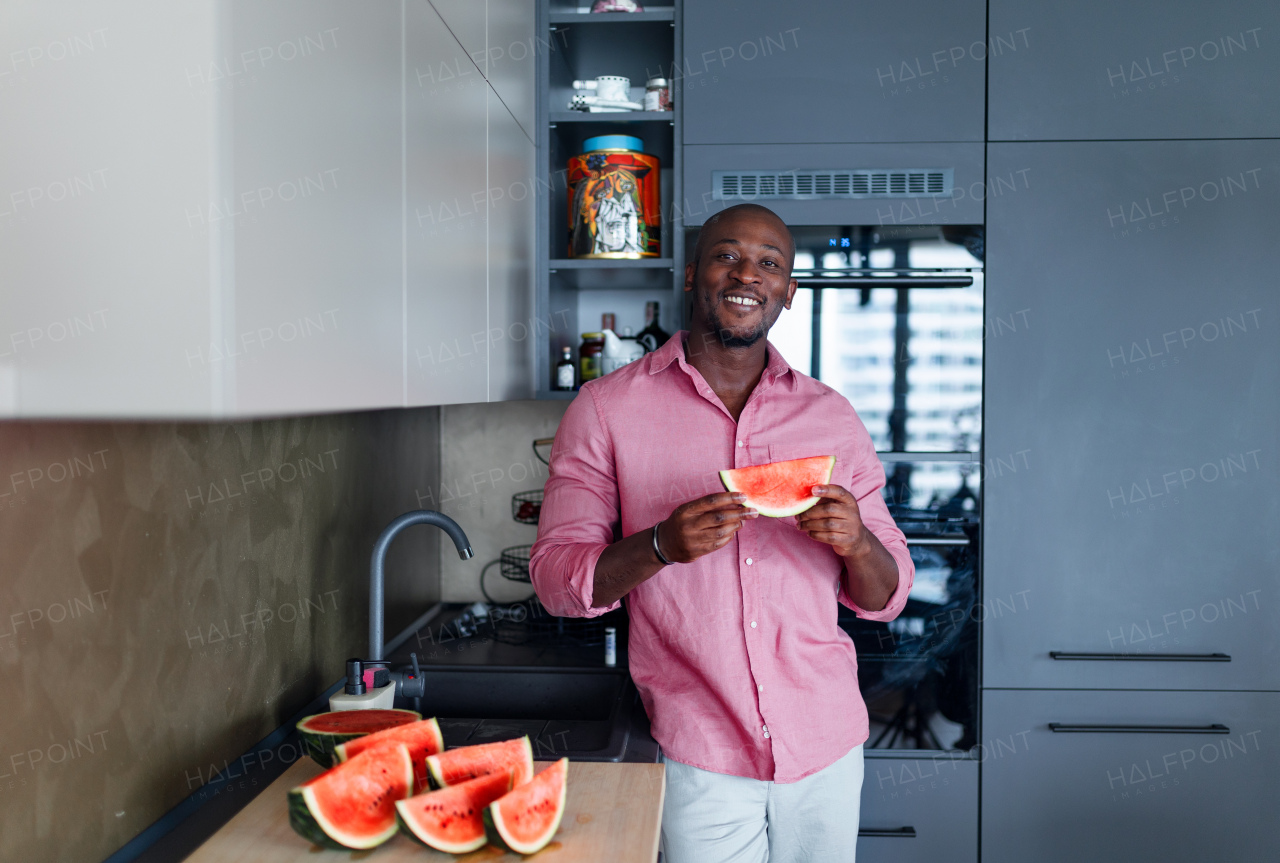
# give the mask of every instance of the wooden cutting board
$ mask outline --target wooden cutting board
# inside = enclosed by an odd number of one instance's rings
[[[531,859],[539,863],[653,863],[657,856],[664,787],[664,766],[660,764],[573,762],[569,764],[566,810],[559,830],[548,848],[529,858],[502,852],[490,845],[464,857],[432,851],[400,834],[376,850],[363,852],[321,850],[295,833],[289,824],[287,792],[323,770],[311,759],[300,759],[188,858],[188,863],[243,863],[250,860],[271,863],[321,863],[371,858],[370,863],[437,863],[504,863]],[[551,762],[538,762],[535,770],[540,770]]]

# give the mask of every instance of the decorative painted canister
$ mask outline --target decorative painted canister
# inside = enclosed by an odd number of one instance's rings
[[[624,135],[605,135],[589,138],[584,143],[585,152],[568,160],[569,218],[569,258],[616,258],[631,259],[660,256],[660,160],[644,152],[642,139]]]

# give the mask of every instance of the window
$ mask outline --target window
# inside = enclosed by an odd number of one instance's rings
[[[802,280],[791,310],[783,312],[769,337],[792,366],[814,375],[846,396],[857,410],[879,451],[976,452],[980,448],[983,334],[983,288],[981,263],[962,246],[937,237],[913,239],[908,250],[911,268],[965,271],[974,283],[967,287],[880,287],[822,286],[824,273],[831,279],[868,260],[871,268],[892,268],[903,252],[872,248],[869,253],[820,252],[804,242],[806,229],[798,229],[796,266]],[[953,465],[945,482],[959,481]],[[819,343],[817,363],[813,354],[815,334]],[[901,417],[899,430],[894,428],[895,417]]]

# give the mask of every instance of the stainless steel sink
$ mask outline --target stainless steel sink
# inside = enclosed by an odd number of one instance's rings
[[[575,760],[620,761],[626,752],[636,691],[625,669],[603,668],[426,665],[419,667],[425,690],[419,704],[398,700],[397,706],[419,710],[423,716],[435,716],[439,721],[448,747],[510,739],[528,733],[534,747],[534,758],[547,759],[567,756]]]

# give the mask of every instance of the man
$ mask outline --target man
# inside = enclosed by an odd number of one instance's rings
[[[630,622],[629,665],[668,765],[661,841],[666,863],[749,861],[828,863],[854,860],[868,719],[859,691],[853,642],[837,625],[837,600],[867,619],[886,621],[898,616],[915,575],[903,534],[894,526],[880,493],[886,479],[868,434],[847,400],[828,387],[790,368],[764,337],[794,296],[794,242],[783,221],[765,207],[741,204],[710,218],[701,230],[684,285],[693,298],[691,327],[639,361],[583,386],[558,428],[531,566],[533,585],[552,614],[591,617],[616,608],[626,596]],[[821,502],[796,518],[764,518],[743,506],[743,495],[719,491],[718,470],[833,453],[838,458],[830,485],[813,487]]]

